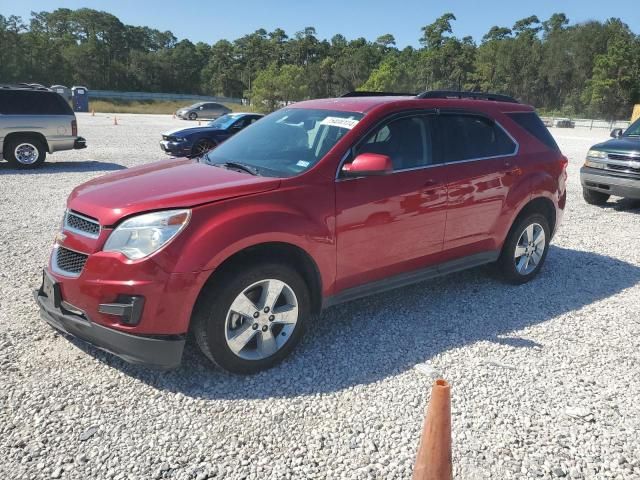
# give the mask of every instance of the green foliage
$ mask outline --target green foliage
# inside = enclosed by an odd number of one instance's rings
[[[204,94],[249,98],[257,109],[269,111],[291,102],[309,98],[337,96],[352,90],[419,92],[428,89],[462,89],[490,91],[509,94],[545,110],[628,119],[633,103],[640,103],[640,38],[618,19],[571,24],[564,13],[555,13],[545,20],[533,15],[515,22],[512,27],[492,26],[477,45],[470,37],[459,38],[454,35],[455,15],[446,13],[416,33],[422,47],[398,49],[393,34],[387,33],[371,41],[361,38],[350,40],[339,34],[328,40],[319,39],[313,26],[306,27],[290,36],[279,27],[271,31],[259,29],[233,41],[223,40],[210,44],[179,40],[170,32],[124,24],[112,14],[85,8],[74,10],[61,8],[50,12],[33,12],[28,22],[16,16],[0,17],[0,83],[35,82],[44,84],[85,85],[90,88]]]

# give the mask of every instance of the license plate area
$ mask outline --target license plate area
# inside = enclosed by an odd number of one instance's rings
[[[43,271],[43,280],[42,284],[41,291],[42,296],[47,297],[48,301],[56,308],[60,308],[62,302],[60,285],[45,271]]]

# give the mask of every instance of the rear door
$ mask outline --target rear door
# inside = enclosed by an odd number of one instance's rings
[[[420,268],[436,261],[442,249],[445,222],[446,188],[445,168],[433,164],[432,149],[428,115],[412,114],[386,122],[367,135],[362,143],[354,148],[350,160],[361,153],[377,153],[390,156],[394,166],[393,172],[383,175],[352,178],[339,176],[336,182],[337,288],[341,290]]]
[[[514,176],[518,174],[517,155],[518,145],[501,126],[486,116],[472,112],[443,112],[434,119],[434,144],[436,163],[447,166],[447,215],[443,246],[445,261],[495,249],[495,227],[503,211],[505,200],[514,181]]]

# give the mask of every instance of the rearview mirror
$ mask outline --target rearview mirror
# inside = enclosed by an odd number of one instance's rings
[[[612,130],[610,136],[613,138],[617,138],[621,137],[623,133],[623,129],[621,128],[616,128]]]
[[[393,170],[393,166],[391,158],[389,156],[372,153],[364,153],[359,155],[350,163],[343,165],[342,171],[343,175],[351,177],[363,176],[382,175],[389,173]]]

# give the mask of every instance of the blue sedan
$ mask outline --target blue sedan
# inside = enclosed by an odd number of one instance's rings
[[[189,128],[179,129],[164,133],[160,145],[162,150],[166,153],[172,156],[182,156],[193,157],[202,155],[236,133],[259,120],[264,115],[253,113],[232,113],[221,116],[217,119],[210,122],[205,126]]]

